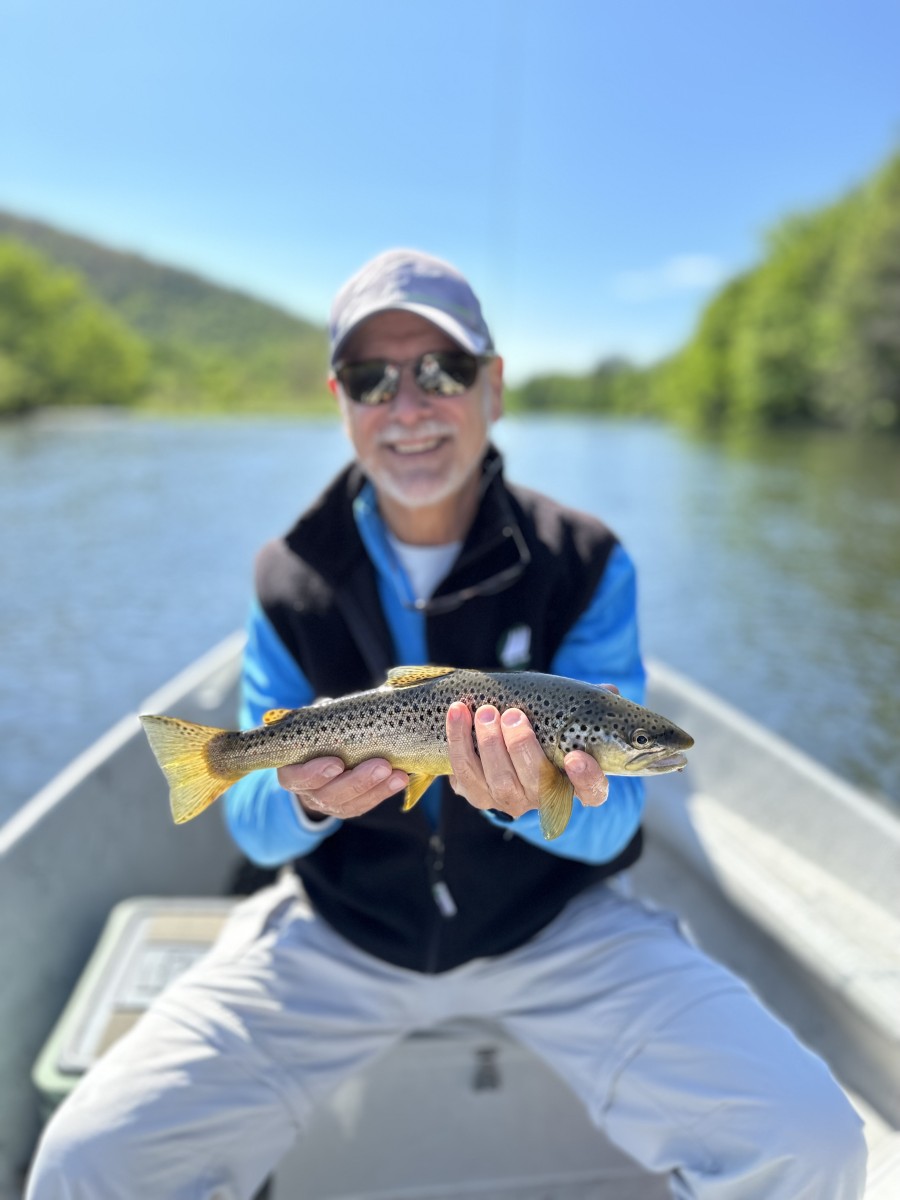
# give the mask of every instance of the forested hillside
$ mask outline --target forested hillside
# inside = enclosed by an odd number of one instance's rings
[[[33,221],[0,212],[0,410],[20,410],[50,403],[137,403],[183,410],[282,410],[319,404],[327,397],[323,383],[327,360],[325,330],[255,298],[215,285],[192,274],[111,249]],[[97,358],[93,369],[85,331],[90,322]],[[113,353],[129,366],[121,374],[110,367]],[[52,350],[62,342],[69,347],[64,355]],[[93,385],[101,379],[109,381],[98,390]]]
[[[663,361],[645,368],[620,359],[605,360],[589,375],[539,375],[511,393],[512,407],[528,410],[641,413],[703,426],[746,427],[790,424],[900,431],[900,152],[864,184],[827,207],[784,219],[769,233],[759,265],[728,282],[706,306],[687,345]],[[329,404],[323,380],[327,355],[325,330],[257,299],[134,255],[118,252],[36,222],[0,213],[0,411],[17,412],[49,404],[129,404],[184,411],[306,411]]]
[[[704,426],[808,425],[900,431],[900,157],[898,153],[869,181],[832,205],[782,220],[769,234],[761,264],[727,283],[706,307],[688,344],[664,361],[642,370],[620,360],[603,363],[590,376],[543,376],[529,381],[517,394],[522,407],[649,413]]]
[[[150,368],[149,346],[89,291],[75,274],[55,269],[31,249],[16,241],[0,241],[0,413],[20,413],[41,406],[75,404],[126,404],[135,402],[148,386]]]

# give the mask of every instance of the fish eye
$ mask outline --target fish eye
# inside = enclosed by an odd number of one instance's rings
[[[646,730],[639,728],[634,731],[632,735],[632,745],[636,748],[645,748],[650,745],[652,740],[649,734]]]

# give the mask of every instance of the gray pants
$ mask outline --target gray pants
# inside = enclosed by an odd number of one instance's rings
[[[376,960],[342,940],[313,915],[290,879],[240,904],[211,953],[168,989],[138,1024],[93,1068],[51,1121],[38,1151],[26,1200],[235,1200],[251,1196],[291,1145],[319,1100],[414,1029],[453,1018],[482,1016],[498,1022],[563,1076],[607,1136],[652,1172],[671,1171],[674,1195],[724,1200],[852,1200],[864,1194],[865,1149],[860,1120],[824,1066],[766,1011],[744,985],[685,941],[673,919],[602,886],[583,895],[534,940],[501,958],[477,960],[438,976],[419,975]]]

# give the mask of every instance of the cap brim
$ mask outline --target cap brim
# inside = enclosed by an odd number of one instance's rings
[[[366,321],[379,313],[391,311],[407,311],[420,316],[443,331],[463,348],[473,354],[480,355],[490,352],[493,348],[488,339],[474,333],[453,317],[445,312],[427,305],[401,302],[375,307],[359,316],[350,328],[345,331],[340,340],[332,349],[330,362],[332,366],[338,361],[342,350],[351,336]]]

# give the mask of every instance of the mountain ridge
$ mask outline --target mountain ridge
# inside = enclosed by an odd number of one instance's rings
[[[210,279],[192,270],[163,263],[136,251],[113,248],[84,235],[60,228],[45,221],[0,209],[0,237],[12,237],[31,246],[59,266],[75,270],[85,278],[97,295],[118,312],[136,331],[152,339],[200,341],[204,344],[236,349],[255,341],[263,329],[268,337],[298,338],[326,343],[326,328],[239,288]],[[215,320],[203,311],[203,302],[212,292],[220,300],[222,310]],[[167,298],[166,309],[148,302],[154,292]],[[152,286],[146,291],[135,286],[140,283]]]

